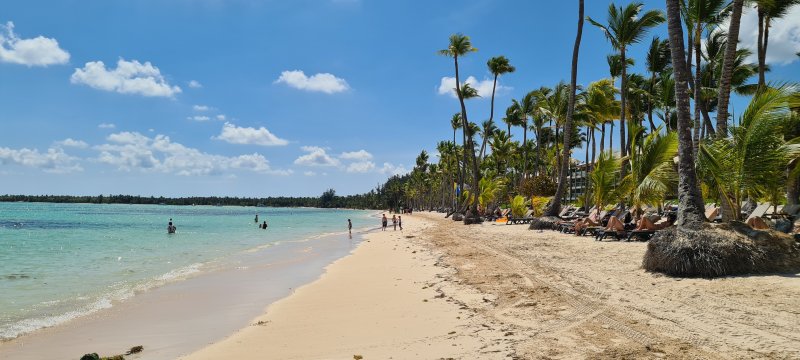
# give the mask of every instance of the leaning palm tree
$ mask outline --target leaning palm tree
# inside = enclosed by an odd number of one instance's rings
[[[566,119],[564,127],[564,144],[562,158],[562,164],[559,175],[557,190],[549,208],[544,215],[555,216],[560,212],[561,199],[566,189],[567,163],[568,165],[570,150],[570,138],[572,133],[573,117],[575,113],[576,93],[576,84],[578,61],[578,57],[582,35],[584,12],[584,0],[579,0],[578,17],[577,33],[573,49],[570,86]]]
[[[464,93],[462,92],[459,73],[458,58],[466,55],[472,52],[476,52],[478,50],[472,46],[470,38],[462,34],[452,34],[449,39],[449,46],[445,49],[438,51],[440,55],[452,57],[454,60],[456,87],[456,92],[460,105],[462,117],[462,127],[466,129],[469,123],[466,109],[464,101]],[[472,169],[472,180],[471,185],[473,189],[478,189],[480,177],[477,160],[474,151],[474,146],[471,142],[471,140],[468,136],[469,142],[465,145],[466,154],[470,161]],[[471,209],[473,214],[477,214],[477,204],[473,204]]]
[[[621,58],[621,63],[626,65],[626,51],[629,46],[639,42],[645,34],[648,29],[656,26],[664,22],[664,15],[659,11],[653,10],[641,13],[643,3],[634,2],[624,7],[617,8],[612,2],[608,9],[608,25],[601,24],[587,16],[587,21],[601,29],[615,50],[619,51]],[[621,98],[620,129],[620,139],[626,139],[625,132],[626,110],[626,95],[627,90],[626,73],[626,66],[623,66],[621,76]],[[627,154],[625,146],[621,146],[623,157]]]
[[[515,67],[511,65],[506,57],[502,56],[494,57],[488,60],[487,65],[490,71],[494,76],[492,92],[491,102],[489,123],[493,123],[494,104],[497,81],[498,77],[503,74],[510,73],[515,71]],[[481,153],[480,158],[483,159],[483,151],[486,147],[487,139],[488,138],[484,137],[481,148]]]
[[[704,206],[702,196],[699,189],[695,167],[691,129],[691,120],[689,108],[689,95],[688,91],[689,71],[686,67],[686,63],[683,57],[684,51],[683,33],[679,0],[666,0],[669,41],[675,80],[675,89],[677,120],[678,152],[678,177],[679,183],[678,188],[679,210],[676,224],[681,227],[696,229],[700,228],[705,221]]]
[[[776,88],[766,88],[755,95],[742,115],[739,126],[731,127],[731,136],[702,146],[698,159],[698,164],[704,178],[711,187],[717,191],[732,210],[732,220],[739,220],[741,209],[740,203],[747,197],[758,199],[771,194],[773,190],[781,188],[785,181],[787,165],[790,153],[797,146],[784,146],[783,129],[788,123],[790,116],[789,106],[800,102],[795,93],[796,89],[790,86],[780,86]]]

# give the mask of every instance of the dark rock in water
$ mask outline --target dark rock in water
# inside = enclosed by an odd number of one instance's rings
[[[542,217],[535,218],[530,222],[529,230],[535,230],[554,229],[556,224],[560,219],[554,216],[544,216]]]
[[[766,231],[755,230],[740,222],[715,226],[705,225],[698,229],[692,229],[684,227],[673,227],[659,231],[649,241],[642,265],[645,270],[680,277],[704,277],[708,278],[732,275],[778,272],[795,272],[800,270],[800,244],[796,242],[792,236],[772,230]]]
[[[479,216],[466,216],[468,217],[464,217],[463,221],[465,225],[478,224],[482,223],[483,222],[483,218]]]
[[[124,354],[126,355],[130,355],[142,352],[144,348],[143,347],[142,345],[138,345],[140,346],[135,346],[129,349],[129,351]]]
[[[794,227],[794,226],[793,222],[787,219],[778,219],[775,221],[775,225],[774,227],[776,231],[779,231],[785,233],[791,233]]]
[[[464,218],[463,214],[458,213],[454,213],[452,216],[452,220],[457,221],[462,221]]]
[[[100,358],[98,354],[96,353],[92,353],[90,354],[86,354],[81,357],[80,360],[100,360]]]

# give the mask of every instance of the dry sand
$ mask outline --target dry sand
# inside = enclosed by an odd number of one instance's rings
[[[321,278],[269,307],[266,313],[232,336],[190,355],[186,359],[350,359],[359,354],[365,359],[448,359],[697,358],[721,359],[742,358],[800,358],[800,280],[797,273],[717,279],[678,279],[645,272],[640,266],[646,243],[595,242],[591,238],[527,230],[527,226],[486,224],[469,226],[443,219],[440,214],[403,215],[406,230],[373,233],[352,254],[334,263]]]

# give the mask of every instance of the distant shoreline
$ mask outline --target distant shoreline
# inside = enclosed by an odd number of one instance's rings
[[[204,197],[166,197],[123,195],[75,196],[70,195],[0,195],[0,202],[60,203],[93,204],[116,204],[149,205],[198,206],[232,206],[255,207],[286,207],[332,209],[380,210],[380,207],[352,206],[322,206],[320,197],[268,197],[262,198],[218,197],[214,196]],[[337,205],[341,202],[346,204],[354,202],[348,198],[361,196],[362,195],[340,196],[341,201],[337,202],[335,198],[333,203]]]

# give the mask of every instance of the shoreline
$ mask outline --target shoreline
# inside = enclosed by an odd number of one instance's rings
[[[132,357],[138,359],[154,359],[175,358],[226,336],[248,323],[251,318],[262,312],[265,305],[290,295],[293,289],[316,280],[330,263],[350,253],[362,240],[363,234],[374,230],[370,227],[362,227],[354,230],[352,238],[348,238],[347,232],[324,233],[246,250],[226,260],[225,266],[218,264],[182,280],[171,282],[140,292],[122,301],[114,301],[111,306],[21,335],[13,339],[0,342],[0,358],[29,359],[75,357],[94,352],[107,356],[123,353],[132,346],[144,345],[145,351]]]
[[[640,265],[647,243],[610,242],[547,231],[529,231],[527,226],[485,224],[466,226],[434,213],[416,213],[403,219],[406,230],[399,235],[391,231],[370,233],[353,253],[332,263],[321,277],[273,304],[250,324],[228,337],[180,359],[195,360],[226,358],[249,359],[350,359],[359,354],[365,359],[475,359],[583,358],[606,359],[626,358],[661,359],[800,358],[800,321],[799,274],[776,274],[708,280],[673,278],[644,271]]]

